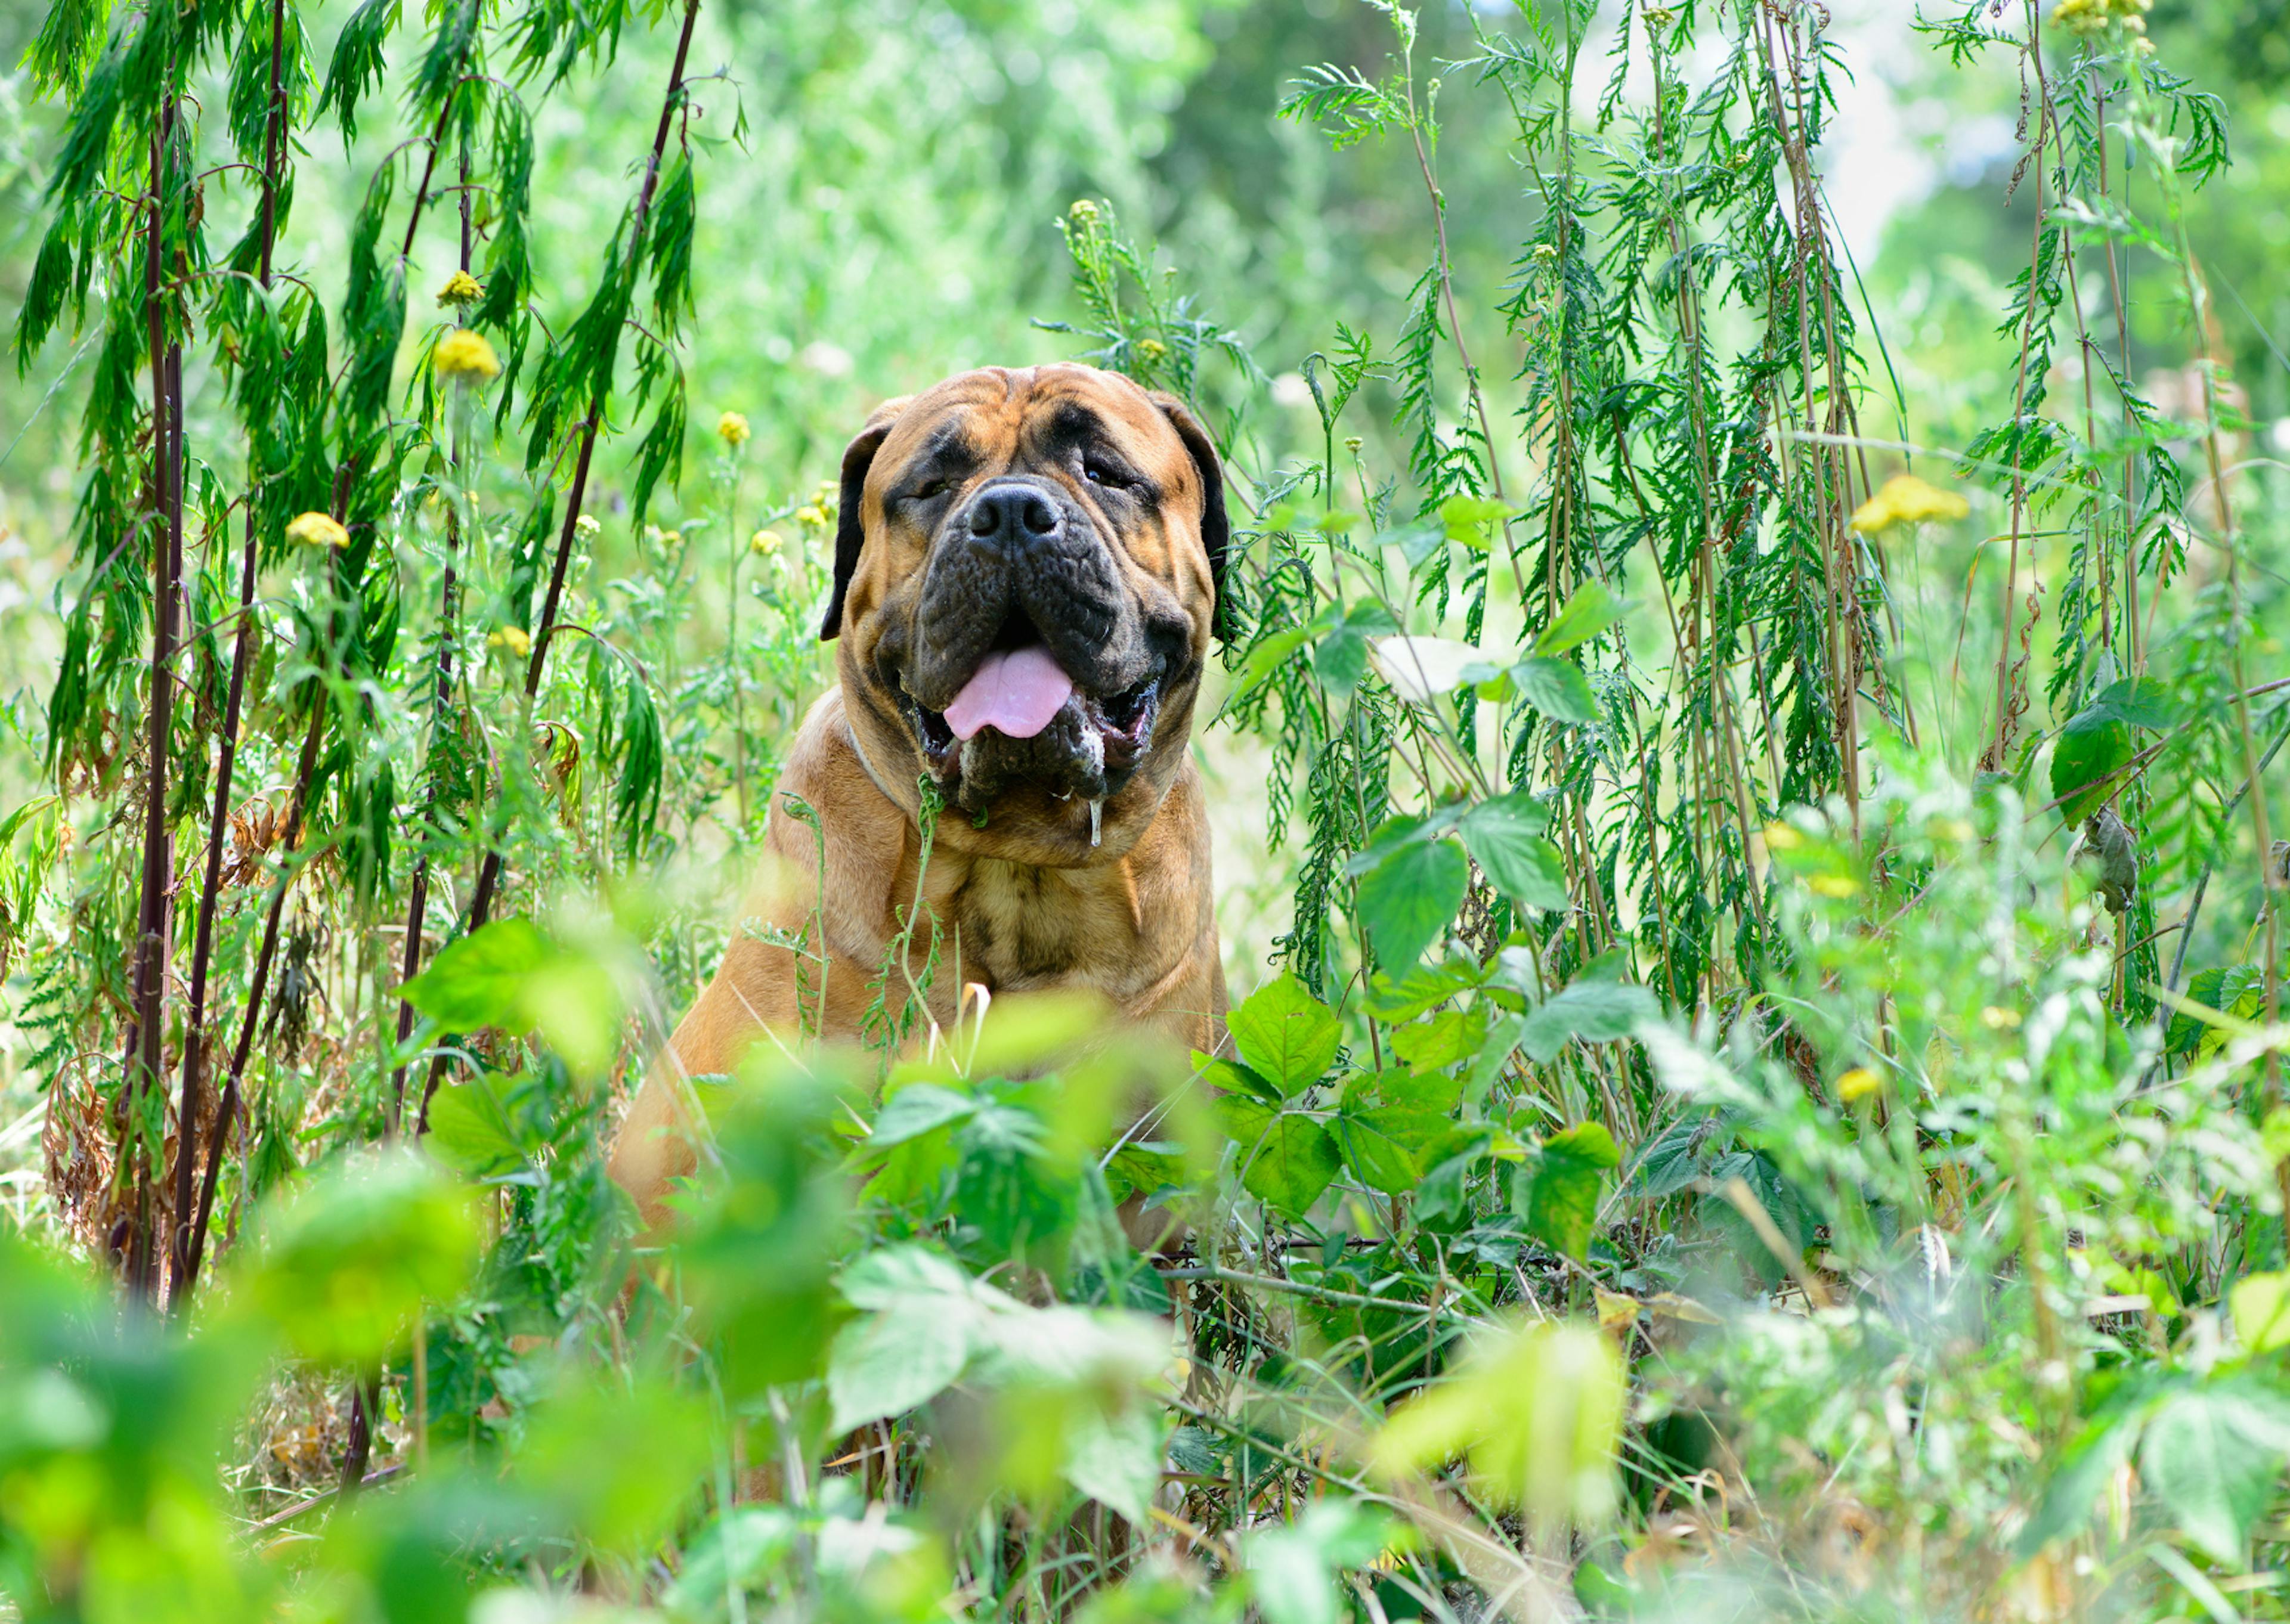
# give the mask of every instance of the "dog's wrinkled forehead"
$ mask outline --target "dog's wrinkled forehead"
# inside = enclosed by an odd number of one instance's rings
[[[1208,436],[1179,400],[1146,390],[1122,375],[1070,363],[1026,369],[988,368],[958,375],[914,396],[888,403],[877,411],[845,453],[834,588],[821,635],[833,639],[840,629],[849,586],[869,538],[912,527],[918,499],[1007,474],[1054,480],[1085,504],[1106,534],[1120,533],[1133,562],[1162,576],[1187,573],[1186,542],[1197,543],[1191,567],[1205,563],[1208,599],[1217,596],[1229,536],[1221,471]],[[1092,492],[1093,469],[1118,480],[1130,499],[1112,508]],[[853,608],[862,614],[877,605],[880,580]],[[897,542],[913,564],[912,549],[927,537],[909,533]],[[1125,522],[1141,514],[1153,516],[1150,526]]]
[[[1191,459],[1173,423],[1142,390],[1121,376],[1081,368],[1053,367],[1021,372],[985,372],[961,375],[913,398],[899,412],[869,470],[866,492],[875,499],[920,479],[942,478],[954,482],[1031,466],[1063,468],[1077,453],[1100,448],[1127,455],[1138,472],[1163,483],[1186,480]]]

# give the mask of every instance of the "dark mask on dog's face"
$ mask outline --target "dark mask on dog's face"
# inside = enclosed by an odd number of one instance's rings
[[[1215,618],[1227,531],[1220,472],[1208,438],[1178,402],[1090,367],[968,372],[879,412],[845,454],[835,590],[822,636],[836,638],[847,716],[870,776],[911,814],[918,809],[917,776],[930,779],[947,807],[938,837],[960,849],[1022,862],[1074,867],[1119,856],[1151,821],[1181,764]]]

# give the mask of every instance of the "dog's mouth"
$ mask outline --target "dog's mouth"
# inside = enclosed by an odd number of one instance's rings
[[[1141,681],[1102,696],[1082,692],[1031,626],[1015,615],[942,711],[901,692],[902,709],[930,772],[949,800],[976,812],[998,793],[1022,781],[1061,799],[1077,795],[1094,800],[1119,792],[1149,748],[1161,704],[1165,670],[1158,661]]]

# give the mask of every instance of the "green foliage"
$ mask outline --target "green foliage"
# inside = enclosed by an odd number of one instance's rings
[[[2271,139],[2165,63],[2242,88],[2264,56],[2180,13],[1964,4],[1923,20],[1947,109],[2021,130],[1977,220],[1854,264],[1836,217],[1857,175],[1833,137],[1871,65],[1818,6],[1282,9],[1141,0],[1066,8],[444,4],[129,11],[60,0],[21,42],[36,109],[9,128],[20,414],[56,489],[23,499],[40,552],[0,720],[0,964],[14,1032],[0,1066],[0,1605],[28,1620],[488,1617],[1477,1620],[1498,1605],[1540,1617],[2267,1617],[2290,1446],[2278,835],[2284,482],[2256,441],[2290,406],[2256,272]],[[941,1031],[928,995],[965,971],[918,873],[871,980],[856,1053],[786,1036],[733,1078],[669,1078],[694,1150],[669,1236],[642,1231],[605,1164],[618,1108],[721,951],[770,817],[816,828],[778,769],[829,669],[815,643],[842,444],[873,404],[954,364],[1078,354],[1188,401],[1222,453],[1234,530],[1198,752],[1220,850],[1230,1047],[1173,1063],[1088,1007],[1013,995]],[[1909,522],[1882,482],[1946,463],[1981,512]],[[824,1006],[819,920],[790,933],[807,1031]],[[1234,807],[1264,821],[1265,860],[1232,860]]]

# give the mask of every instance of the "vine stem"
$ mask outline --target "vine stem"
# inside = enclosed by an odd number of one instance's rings
[[[207,985],[244,693],[252,641],[258,558],[257,491],[260,474],[250,465],[244,544],[233,657],[218,746],[217,774],[194,944],[179,1107],[174,1221],[170,1260],[170,1308],[180,1316],[190,1300],[192,1218],[198,1144],[198,1101],[204,1070]],[[260,248],[259,284],[267,295],[272,284],[277,192],[284,143],[283,40],[285,0],[273,0]]]
[[[607,396],[610,364],[601,372],[581,434],[581,443],[552,569],[525,673],[524,694],[528,708],[537,696],[553,636]],[[701,0],[687,0],[661,112],[632,220],[627,252],[632,277],[642,262],[649,215],[679,100]],[[500,843],[489,843],[477,878],[467,929],[473,932],[487,923],[502,870],[503,851]],[[433,1057],[423,1093],[416,1134],[426,1132],[429,1105],[444,1076],[448,1057],[442,1052]]]

